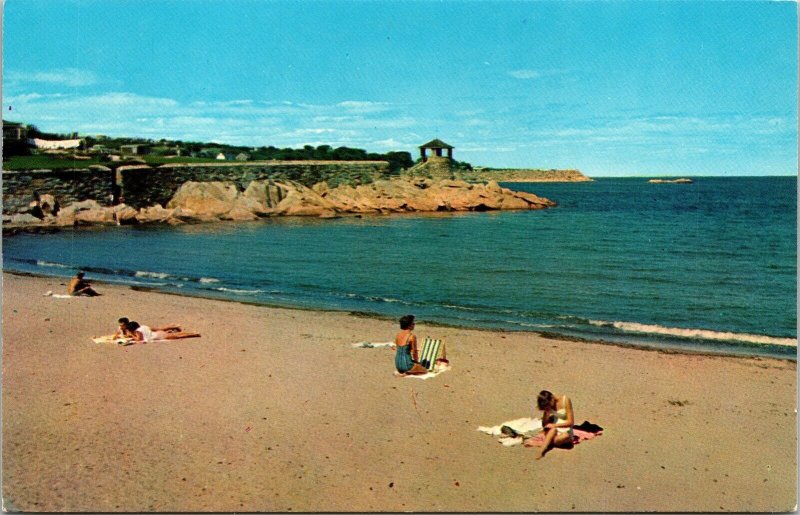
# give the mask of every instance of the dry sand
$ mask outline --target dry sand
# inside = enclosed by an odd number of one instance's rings
[[[445,337],[453,369],[427,381],[394,377],[392,349],[353,349],[355,341],[389,341],[397,330],[394,322],[339,313],[278,309],[139,291],[119,286],[99,285],[104,297],[58,300],[41,294],[63,291],[65,280],[3,274],[3,495],[7,508],[38,511],[598,511],[788,511],[796,506],[796,363],[788,361],[674,354],[544,338],[531,333],[506,333],[417,325],[417,335]],[[603,436],[534,461],[536,449],[505,447],[475,428],[530,415],[535,395],[542,388],[571,395],[577,423],[587,419],[606,428]],[[124,347],[93,344],[89,338],[112,332],[120,315],[153,325],[176,322],[203,333],[200,339]]]

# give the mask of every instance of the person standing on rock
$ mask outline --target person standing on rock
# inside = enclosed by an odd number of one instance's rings
[[[78,272],[74,278],[69,283],[67,290],[69,295],[74,296],[98,296],[100,294],[94,290],[89,282],[84,280],[85,272]]]
[[[33,200],[30,202],[28,210],[29,214],[41,220],[44,219],[45,214],[44,213],[41,204],[41,199],[40,195],[38,191],[33,191]]]

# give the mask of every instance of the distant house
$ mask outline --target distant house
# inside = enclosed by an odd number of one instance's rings
[[[110,149],[104,145],[100,144],[96,144],[91,147],[90,147],[89,151],[93,153],[103,154],[107,154],[111,152],[111,149]]]
[[[36,138],[29,140],[37,149],[46,150],[75,149],[80,148],[83,141],[82,139],[56,140],[47,140]]]
[[[250,155],[246,153],[242,152],[235,156],[235,160],[238,161],[247,161],[250,159]]]
[[[224,153],[221,152],[217,154],[216,157],[217,160],[226,160],[226,157]]]
[[[142,144],[130,144],[128,145],[121,145],[119,149],[121,154],[126,155],[145,155],[150,153],[150,146]]]
[[[3,139],[9,141],[23,141],[27,140],[28,127],[20,123],[3,120]]]

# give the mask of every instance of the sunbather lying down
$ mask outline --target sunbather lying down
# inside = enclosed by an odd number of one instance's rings
[[[146,343],[159,340],[168,340],[199,337],[202,336],[198,333],[188,332],[182,330],[180,326],[172,324],[160,327],[150,327],[138,324],[137,322],[123,318],[119,320],[119,328],[114,337],[127,337],[131,338],[137,343]]]

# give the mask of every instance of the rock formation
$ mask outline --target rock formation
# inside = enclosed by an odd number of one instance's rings
[[[324,181],[309,188],[296,181],[252,181],[243,192],[232,182],[185,182],[165,206],[155,205],[137,210],[124,204],[104,207],[92,200],[73,203],[61,209],[56,217],[29,220],[20,215],[7,219],[5,223],[67,226],[89,224],[163,223],[174,224],[223,220],[253,220],[269,216],[309,216],[326,218],[350,214],[375,214],[450,211],[470,211],[542,209],[556,205],[551,201],[533,194],[502,188],[494,180],[486,184],[473,184],[460,180],[433,180],[421,177],[410,177],[388,180],[378,180],[366,185],[355,186],[343,185],[331,189]]]

